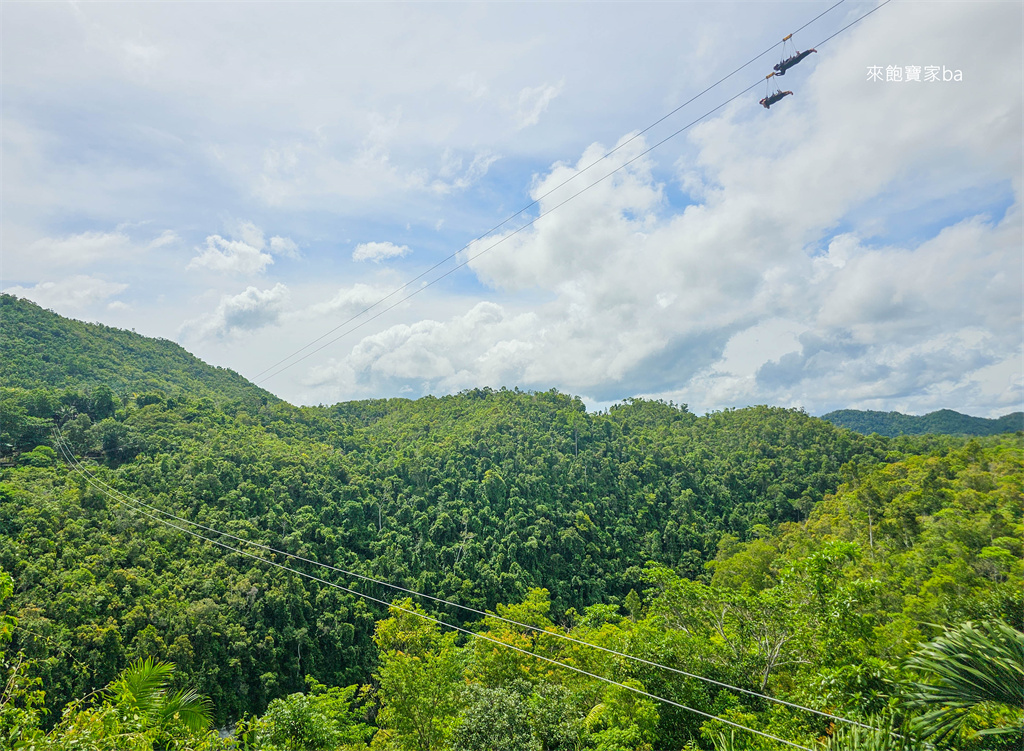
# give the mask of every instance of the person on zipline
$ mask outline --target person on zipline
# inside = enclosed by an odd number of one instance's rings
[[[785,91],[777,90],[777,92],[760,100],[759,103],[767,109],[770,109],[770,106],[782,100],[785,96],[794,94],[792,91]]]
[[[773,66],[774,69],[779,76],[784,75],[787,70],[800,62],[811,53],[816,53],[816,49],[809,49],[803,52],[800,52],[788,58]]]

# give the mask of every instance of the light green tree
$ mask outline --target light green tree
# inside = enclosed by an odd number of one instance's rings
[[[604,691],[601,702],[594,706],[585,719],[585,724],[598,751],[651,751],[660,715],[653,701],[627,688],[611,685]],[[634,679],[628,679],[623,684],[631,689],[644,690],[643,684]]]
[[[541,746],[531,730],[529,709],[525,701],[518,693],[502,688],[487,688],[477,684],[469,687],[467,705],[459,717],[459,721],[453,734],[452,747],[455,751],[540,751]]]
[[[364,744],[374,730],[359,720],[360,712],[355,705],[358,687],[354,685],[346,687],[327,687],[307,675],[308,693],[295,693],[271,702],[265,714],[242,725],[238,733],[249,748],[261,751],[332,751],[346,744]]]
[[[543,680],[535,687],[533,692],[528,698],[530,709],[530,721],[535,735],[540,742],[543,751],[573,751],[581,746],[586,730],[584,723],[584,713],[571,693],[566,687]]]
[[[374,638],[380,652],[380,665],[377,674],[381,707],[377,720],[382,730],[375,739],[376,745],[386,745],[406,751],[437,751],[448,746],[462,705],[461,692],[462,688],[463,658],[456,644],[456,633],[441,634],[438,625],[414,614],[424,612],[407,599],[390,608],[391,617],[378,623]]]
[[[44,692],[38,688],[40,681],[28,674],[28,663],[22,654],[11,655],[6,651],[18,621],[11,615],[0,615],[0,747],[9,747],[21,739],[33,736],[40,722]],[[0,606],[13,592],[13,581],[9,574],[0,569]]]

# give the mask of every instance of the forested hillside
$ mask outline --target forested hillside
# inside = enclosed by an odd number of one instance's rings
[[[0,470],[0,567],[12,577],[0,639],[9,689],[0,702],[0,735],[59,748],[86,747],[99,737],[135,738],[133,748],[221,748],[218,737],[139,711],[138,686],[196,687],[217,727],[234,727],[251,748],[507,749],[594,749],[778,748],[777,742],[739,732],[734,742],[720,735],[730,727],[646,697],[646,693],[808,746],[845,736],[823,716],[793,711],[722,684],[875,723],[927,716],[909,700],[906,661],[922,643],[971,620],[1021,626],[1023,453],[1020,434],[981,439],[862,436],[797,411],[759,407],[696,416],[680,405],[632,399],[597,415],[566,394],[480,389],[440,398],[378,400],[302,409],[266,398],[233,376],[192,394],[190,371],[170,367],[141,392],[125,381],[97,382],[98,374],[121,367],[117,334],[76,323],[87,331],[67,354],[105,351],[112,359],[79,384],[63,370],[48,384],[30,380],[40,360],[16,330],[5,327],[6,368],[16,376],[2,391],[2,440],[10,449]],[[1021,712],[989,704],[962,720],[947,748],[1013,748],[1014,734],[976,736],[977,729],[1017,727]],[[571,643],[367,581],[364,575],[579,640]],[[714,685],[583,647],[582,640],[718,681]],[[45,318],[24,337],[50,342],[69,321],[47,330]],[[417,611],[490,638],[483,641],[415,617]],[[554,665],[550,659],[615,680],[620,688]],[[82,704],[71,703],[107,685],[114,687]]]
[[[856,410],[838,410],[824,415],[820,418],[839,426],[867,435],[874,433],[886,436],[937,434],[985,436],[1019,431],[1024,429],[1024,412],[1014,412],[995,419],[974,417],[950,410],[940,410],[920,416],[908,415],[897,412],[887,412]]]
[[[252,384],[233,371],[207,365],[173,342],[145,337],[129,331],[67,319],[23,299],[2,293],[0,302],[0,386],[24,388],[104,387],[117,394],[159,391],[168,396],[186,393],[194,397],[214,397],[219,400],[278,401],[276,397]]]

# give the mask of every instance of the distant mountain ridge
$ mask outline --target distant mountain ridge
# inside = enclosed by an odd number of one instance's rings
[[[26,299],[0,293],[0,387],[20,389],[109,387],[115,393],[159,391],[168,396],[184,393],[217,401],[253,401],[280,403],[280,399],[232,370],[209,365],[169,340],[147,337],[127,330],[65,318]],[[1015,412],[996,419],[975,417],[944,409],[921,416],[890,412],[845,409],[822,415],[820,419],[865,435],[876,433],[885,436],[936,434],[985,436],[1024,430],[1024,412]],[[363,403],[350,403],[347,408],[361,413],[372,403],[383,409],[385,401],[373,400]]]
[[[865,435],[875,433],[886,436],[937,434],[987,436],[1024,430],[1024,412],[1014,412],[995,419],[970,416],[951,410],[945,409],[918,416],[894,412],[846,409],[834,411],[821,416],[821,419]]]
[[[0,296],[0,386],[10,388],[74,388],[106,386],[116,393],[158,391],[171,395],[185,392],[198,397],[209,397],[219,402],[238,400],[280,401],[277,397],[253,384],[232,370],[208,365],[174,342],[148,337],[121,329],[69,319],[26,300],[5,294]]]

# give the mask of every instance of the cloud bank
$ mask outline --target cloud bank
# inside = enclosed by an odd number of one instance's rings
[[[843,42],[840,54],[823,57],[801,82],[801,97],[766,121],[746,116],[747,102],[692,130],[693,155],[678,162],[674,184],[658,178],[644,138],[629,142],[612,157],[625,168],[521,232],[479,242],[462,255],[478,278],[505,298],[504,304],[479,303],[460,316],[397,326],[362,340],[343,361],[310,374],[310,385],[335,379],[344,393],[449,391],[472,385],[558,386],[602,403],[634,393],[670,398],[704,409],[764,402],[805,407],[817,413],[843,407],[925,410],[957,404],[976,413],[995,414],[1019,408],[1022,317],[1020,173],[1020,95],[994,96],[992,86],[1011,82],[1014,32],[1005,28],[990,49],[950,43],[943,30],[961,23],[997,23],[999,9],[957,6],[933,18],[916,53],[924,61],[954,55],[959,68],[980,70],[994,50],[1008,50],[1002,80],[957,88],[880,86],[864,80],[864,65],[895,50],[899,17]],[[559,163],[535,179],[530,192],[542,215],[593,179],[556,188],[609,150],[607,145],[593,144],[574,165]],[[936,223],[931,207],[939,194],[1003,195],[995,205],[966,200]],[[517,312],[517,293],[548,298],[531,313]],[[681,187],[689,198],[682,205],[670,196]]]
[[[128,288],[127,284],[110,281],[90,275],[75,275],[58,281],[44,281],[30,287],[14,286],[3,289],[5,293],[29,299],[46,308],[63,310],[70,314],[80,313],[98,304],[104,304],[108,306],[124,306],[123,302],[109,300]]]
[[[813,412],[848,406],[920,412],[942,406],[991,415],[1019,407],[1021,396],[1021,17],[1019,4],[974,2],[891,3],[823,45],[784,79],[795,94],[766,112],[751,91],[644,157],[641,152],[743,88],[750,68],[627,145],[623,134],[652,122],[811,16],[805,4],[501,4],[428,6],[379,4],[211,5],[203,35],[186,8],[172,4],[11,5],[4,13],[4,284],[63,311],[161,336],[185,335],[203,358],[251,374],[358,313],[530,201],[540,202],[460,257],[470,265],[275,378],[281,396],[298,402],[443,391],[484,384],[573,391],[598,405],[633,395],[661,396],[705,409],[764,402],[803,406]],[[870,81],[870,69],[917,65],[961,70],[958,81]],[[871,6],[843,4],[798,35],[801,48],[821,41]],[[623,145],[610,164],[582,170],[617,143]],[[619,165],[624,168],[560,207],[559,203]],[[534,226],[515,224],[549,211]]]

